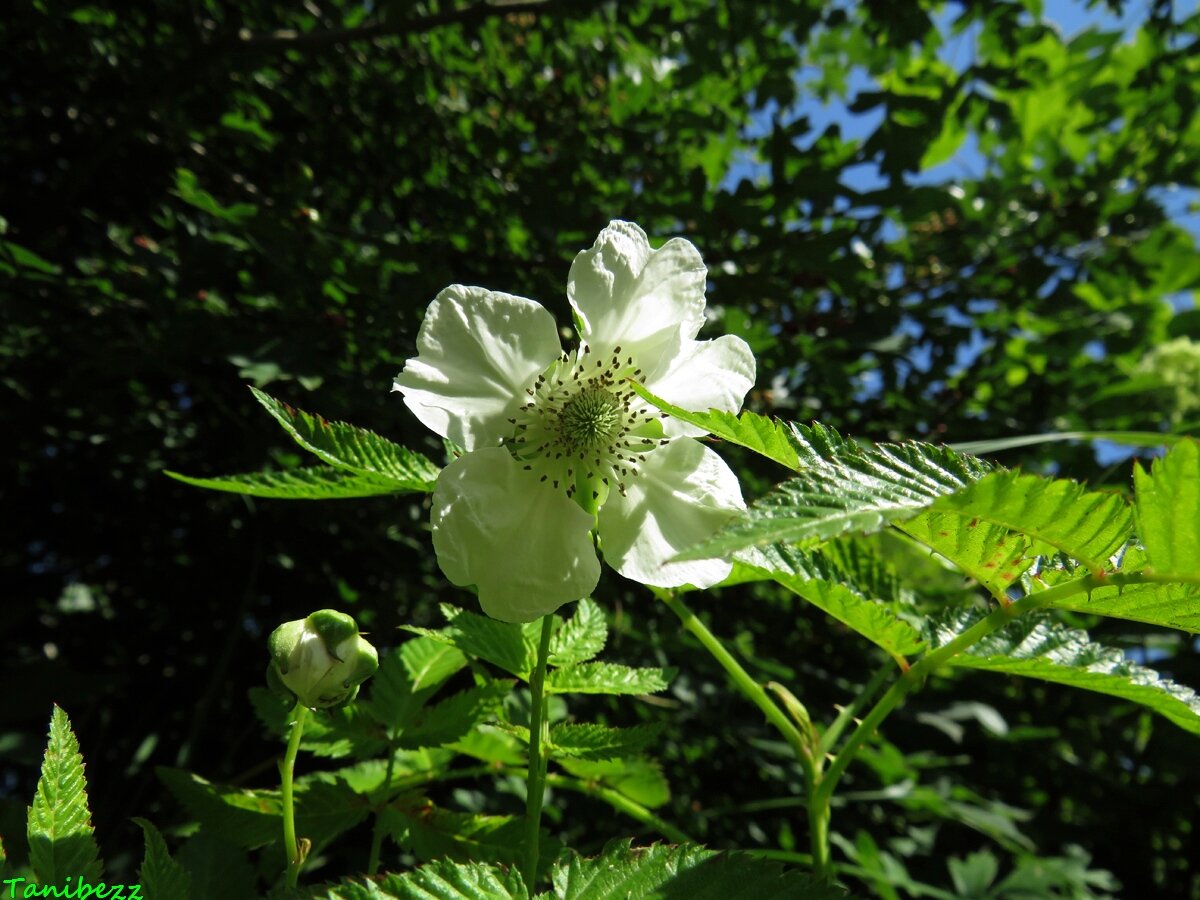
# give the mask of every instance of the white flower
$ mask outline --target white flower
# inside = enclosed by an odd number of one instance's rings
[[[535,301],[477,287],[449,286],[431,303],[417,338],[419,356],[409,359],[394,385],[416,416],[431,429],[470,451],[442,471],[432,500],[433,543],[442,570],[454,585],[476,585],[484,612],[507,622],[531,621],[591,592],[600,576],[592,531],[607,562],[624,576],[649,585],[705,587],[724,579],[732,566],[721,559],[668,563],[673,556],[709,537],[745,506],[736,476],[716,453],[693,439],[703,431],[666,416],[644,402],[628,385],[632,379],[673,404],[689,409],[737,411],[756,374],[753,355],[743,339],[727,335],[711,341],[694,340],[704,320],[706,269],[694,245],[674,238],[655,252],[639,226],[614,220],[571,265],[567,291],[580,332],[580,348],[563,354],[554,317]]]

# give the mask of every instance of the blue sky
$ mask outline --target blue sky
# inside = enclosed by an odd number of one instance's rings
[[[1130,36],[1147,16],[1151,5],[1148,0],[1127,3],[1119,17],[1102,4],[1089,4],[1080,0],[1046,0],[1043,19],[1053,23],[1068,39],[1089,28],[1107,31],[1119,29]],[[875,131],[882,119],[883,111],[875,110],[862,114],[852,114],[843,102],[823,103],[802,91],[795,115],[809,118],[813,139],[831,124],[837,123],[846,139],[865,138]],[[978,177],[985,169],[985,160],[970,137],[950,160],[913,178],[915,184],[939,184]],[[1159,199],[1173,219],[1200,238],[1200,191],[1182,186],[1175,190],[1161,192]],[[976,30],[972,29],[948,38],[940,56],[951,65],[959,69],[968,64]],[[860,191],[882,186],[884,182],[874,165],[863,165],[847,171],[847,186]],[[732,188],[743,178],[766,177],[767,166],[745,158],[732,167],[725,184]],[[852,98],[861,91],[875,88],[872,79],[860,68],[849,73],[848,94]],[[769,107],[759,115],[750,131],[758,135],[768,134],[775,109]],[[1197,11],[1197,3],[1192,0],[1175,4],[1175,17],[1181,19]],[[946,31],[958,14],[958,4],[948,4],[941,18]]]

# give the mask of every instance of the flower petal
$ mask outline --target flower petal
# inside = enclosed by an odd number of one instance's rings
[[[652,374],[646,381],[646,386],[651,392],[677,406],[690,411],[703,412],[713,409],[736,413],[755,379],[756,365],[752,351],[744,340],[734,335],[725,335],[710,341],[689,341],[664,372]],[[700,436],[704,430],[669,417],[662,423],[667,436]]]
[[[552,314],[532,300],[476,287],[453,285],[441,291],[429,307],[417,337],[418,356],[408,359],[393,388],[402,392],[406,403],[423,425],[470,450],[496,443],[511,430],[506,421],[528,398],[525,391],[542,371],[561,353],[561,343]]]
[[[590,535],[593,519],[563,493],[542,484],[503,448],[486,448],[467,454],[447,466],[439,476],[432,503],[433,543],[442,572],[457,586],[476,585],[483,610],[488,616],[507,622],[530,622],[557,609],[562,604],[587,596],[597,584],[600,568]]]
[[[655,368],[659,359],[681,336],[685,341],[694,338],[704,321],[706,270],[697,248],[684,239],[672,239],[657,251],[651,250],[646,234],[634,223],[614,221],[600,233],[593,247],[576,255],[568,277],[568,297],[582,324],[581,339],[605,357],[618,345],[647,372]]]
[[[713,450],[689,438],[681,438],[649,453],[639,466],[640,474],[626,482],[627,497],[613,491],[599,513],[599,530],[606,561],[626,577],[645,584],[667,587],[689,584],[706,588],[728,576],[732,564],[720,559],[667,563],[670,558],[710,537],[745,507],[737,477]]]

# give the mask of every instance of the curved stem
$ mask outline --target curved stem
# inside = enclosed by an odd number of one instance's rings
[[[553,615],[546,615],[543,619],[536,665],[530,677],[531,704],[530,711],[530,733],[527,784],[525,863],[523,869],[524,880],[530,892],[534,892],[536,881],[539,852],[539,834],[548,759],[544,751],[549,739],[549,729],[544,688],[550,641],[553,629]]]
[[[293,711],[294,716],[285,757],[280,764],[284,847],[288,856],[287,865],[287,882],[290,887],[296,886],[300,869],[304,860],[296,839],[293,783],[294,785],[294,767],[309,709],[298,703]]]
[[[896,681],[874,706],[838,751],[818,787],[817,792],[827,803],[839,779],[858,751],[892,710],[911,692],[923,684],[925,678],[951,658],[1025,613],[1049,606],[1065,598],[1106,586],[1148,583],[1171,583],[1179,579],[1147,572],[1087,576],[1027,595],[1021,599],[1001,606],[947,643],[926,654]]]
[[[845,729],[871,700],[894,669],[894,662],[889,660],[878,670],[847,706],[841,709],[836,719],[826,728],[821,737],[819,748],[821,755],[831,752],[841,734]]]
[[[762,711],[767,719],[779,732],[792,748],[804,772],[807,783],[815,776],[810,737],[804,734],[772,699],[761,685],[755,681],[703,623],[695,616],[678,595],[666,590],[650,588],[676,614],[686,630],[692,633],[726,671],[737,688]]]

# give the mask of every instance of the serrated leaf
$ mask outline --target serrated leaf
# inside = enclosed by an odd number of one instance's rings
[[[441,746],[461,739],[476,725],[496,711],[512,687],[513,681],[493,681],[460,692],[440,702],[419,714],[413,723],[401,733],[399,742],[402,747]]]
[[[27,831],[31,866],[43,885],[62,885],[68,877],[78,877],[90,882],[98,882],[102,869],[87,801],[84,765],[78,743],[65,712],[55,704],[50,722],[49,737],[32,806],[28,808]]]
[[[1043,680],[1110,695],[1142,705],[1164,716],[1187,731],[1200,735],[1200,697],[1191,689],[1162,678],[1153,670],[1129,661],[1120,651],[1091,641],[1085,631],[1066,627],[1043,616],[1032,614],[1020,618],[948,660],[946,665],[998,672]],[[984,615],[977,611],[960,609],[930,623],[928,635],[931,645],[940,646],[980,620]]]
[[[799,475],[780,485],[753,504],[744,515],[704,543],[675,557],[678,561],[721,557],[742,549],[780,543],[796,543],[805,548],[848,532],[868,533],[915,515],[940,497],[954,493],[989,472],[988,464],[935,445],[913,442],[901,444],[858,445],[823,425],[806,426],[788,423],[798,457]]]
[[[467,734],[460,740],[446,746],[447,749],[487,762],[512,766],[525,765],[526,756],[520,739],[502,729],[485,724]]]
[[[628,758],[605,760],[585,760],[569,758],[562,758],[556,761],[565,771],[585,781],[599,783],[615,790],[645,807],[652,809],[666,804],[670,799],[670,787],[658,762],[641,756]]]
[[[657,723],[618,728],[589,723],[585,724],[562,724],[554,726],[550,733],[550,745],[555,755],[587,760],[603,760],[637,755],[661,733],[662,726]]]
[[[603,611],[591,598],[585,597],[578,602],[573,616],[558,627],[551,636],[548,661],[551,666],[570,666],[593,658],[603,650],[607,639],[607,624]]]
[[[555,900],[625,900],[636,897],[640,900],[727,900],[734,897],[752,897],[756,900],[832,900],[849,896],[837,886],[816,884],[807,874],[786,870],[782,864],[737,853],[719,853],[697,845],[654,845],[642,848],[631,848],[629,839],[608,843],[599,857],[586,859],[575,856],[556,865],[552,875]]]
[[[424,456],[400,446],[372,432],[346,423],[326,420],[285,404],[252,386],[253,395],[300,445],[329,465],[361,474],[379,476],[392,482],[395,491],[432,491],[440,470]]]
[[[1200,441],[1184,440],[1175,445],[1165,456],[1154,461],[1148,474],[1140,465],[1134,467],[1135,509],[1138,536],[1144,546],[1148,563],[1159,574],[1200,576]]]
[[[390,730],[404,727],[438,687],[466,665],[466,657],[457,648],[429,637],[415,637],[381,659],[379,668],[371,680],[368,699],[363,703],[370,713]]]
[[[450,624],[441,630],[404,626],[407,630],[458,648],[467,654],[490,662],[527,682],[536,661],[537,644],[540,634],[541,620],[521,625],[507,623],[465,611],[443,603],[440,608]]]
[[[156,772],[168,789],[192,816],[223,839],[246,849],[261,847],[281,838],[280,801],[277,793],[222,786],[208,781],[187,771],[166,767],[157,767]]]
[[[164,469],[164,474],[185,484],[208,489],[264,498],[310,500],[357,498],[400,493],[408,489],[398,488],[395,480],[372,475],[352,472],[338,468],[321,466],[309,468],[278,471],[266,471],[208,478],[197,478]]]
[[[165,841],[155,826],[145,819],[133,818],[142,829],[145,837],[145,853],[143,863],[139,870],[139,881],[145,890],[147,897],[156,900],[191,900],[190,876],[187,871],[177,862],[170,857]]]
[[[898,658],[918,652],[923,646],[921,635],[912,625],[902,619],[888,605],[861,594],[850,587],[844,571],[830,557],[798,550],[785,546],[773,546],[745,551],[738,566],[760,572],[878,645],[892,656]],[[884,575],[877,573],[873,577],[881,580]],[[856,560],[857,565],[866,565],[864,561]]]
[[[207,829],[202,828],[186,841],[178,851],[177,859],[190,876],[192,896],[196,898],[221,898],[225,900],[260,900],[255,871],[240,848]]]
[[[381,751],[386,743],[386,736],[379,725],[365,711],[364,704],[356,703],[341,708],[316,710],[309,715],[301,741],[301,749],[318,756],[330,758],[341,758],[352,755],[362,757]],[[293,699],[280,696],[261,686],[249,688],[248,693],[256,714],[273,736],[286,737],[295,703]]]
[[[979,519],[1032,537],[1083,563],[1093,571],[1100,571],[1109,565],[1109,559],[1127,540],[1132,530],[1133,518],[1128,504],[1121,495],[1089,491],[1076,481],[1052,479],[1009,471],[996,471],[986,475],[963,490],[937,500],[932,507],[933,512],[952,512],[969,519]]]
[[[938,553],[988,589],[993,596],[1006,600],[1006,591],[1035,561],[1037,553],[1032,539],[1009,531],[1003,526],[975,518],[965,518],[957,513],[929,511],[895,524],[897,528]]]
[[[666,690],[675,671],[656,668],[635,668],[604,662],[589,662],[563,669],[552,670],[547,675],[545,690],[549,693],[569,693],[631,695],[648,694]]]
[[[517,867],[503,867],[486,865],[481,863],[458,863],[446,860],[437,860],[405,873],[389,875],[380,880],[345,881],[314,896],[326,900],[388,900],[392,898],[432,900],[474,900],[481,897],[490,900],[531,900]]]
[[[673,405],[649,392],[645,387],[635,382],[629,382],[630,387],[651,404],[675,418],[704,429],[714,436],[746,448],[793,470],[798,468],[798,456],[791,439],[791,432],[786,424],[779,420],[765,417],[746,410],[739,415],[713,409],[707,412],[692,412]]]
[[[448,859],[461,862],[499,863],[515,865],[523,858],[525,823],[524,817],[460,813],[440,808],[424,797],[406,797],[389,804],[380,814],[381,824],[385,831],[398,845],[412,853],[420,860]],[[548,867],[562,846],[543,831],[539,844],[540,867]]]
[[[1093,589],[1090,593],[1074,595],[1049,604],[1054,608],[1067,609],[1087,614],[1109,616],[1187,631],[1200,635],[1200,585],[1180,583],[1146,583],[1122,586],[1107,585]]]
[[[244,789],[212,783],[191,772],[160,766],[156,771],[160,779],[191,815],[223,838],[245,849],[255,849],[281,840],[281,801],[278,790]],[[297,780],[295,798],[298,835],[309,838],[318,846],[360,822],[369,811],[366,801],[343,782],[315,776]]]
[[[410,679],[413,691],[422,691],[439,686],[467,665],[466,657],[457,649],[427,638],[418,637],[405,642],[398,650],[403,665]]]

